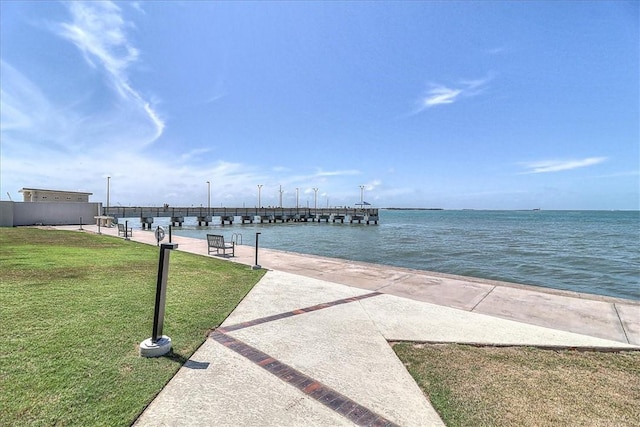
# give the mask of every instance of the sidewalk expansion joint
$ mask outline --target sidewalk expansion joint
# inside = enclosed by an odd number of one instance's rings
[[[496,289],[496,286],[493,286],[490,291],[486,293],[471,309],[470,312],[474,312],[474,311],[489,295],[490,294]]]
[[[631,343],[628,336],[623,322],[621,318],[616,304],[614,303],[612,304],[619,322],[624,335],[625,339],[628,344],[632,344]]]
[[[235,338],[225,334],[219,329],[210,334],[211,338],[269,372],[335,412],[345,417],[357,425],[362,426],[396,426],[398,425],[372,411],[329,387],[265,353]]]
[[[232,325],[219,327],[217,330],[223,333],[230,332],[258,325],[265,323],[290,317],[323,309],[343,304],[351,303],[383,294],[379,292],[373,292],[365,294],[333,301],[319,304],[304,308],[294,310],[244,322]]]

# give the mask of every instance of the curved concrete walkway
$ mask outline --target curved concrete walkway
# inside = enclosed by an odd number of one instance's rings
[[[243,425],[247,426],[340,425],[392,425],[415,426],[444,425],[391,348],[388,341],[451,342],[490,345],[525,345],[566,348],[576,347],[611,350],[640,349],[640,302],[544,289],[504,283],[261,249],[258,262],[269,271],[218,329],[203,344],[137,420],[137,426]],[[173,236],[180,250],[201,254],[207,254],[206,241]],[[252,265],[255,261],[254,247],[240,245],[231,261]],[[134,229],[134,240],[155,244],[153,233]],[[117,235],[116,229],[103,229],[102,233]],[[97,231],[91,226],[83,226],[90,231]]]

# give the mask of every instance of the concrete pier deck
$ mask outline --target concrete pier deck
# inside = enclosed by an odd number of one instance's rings
[[[242,224],[255,220],[273,222],[302,222],[328,220],[343,222],[348,218],[349,222],[358,221],[358,223],[379,224],[379,208],[365,207],[352,208],[345,207],[310,208],[306,207],[285,208],[281,207],[255,207],[251,208],[227,207],[170,207],[168,205],[163,207],[155,206],[142,207],[128,206],[102,207],[102,215],[118,218],[140,218],[141,224],[153,223],[154,217],[169,217],[173,223],[183,223],[185,217],[196,217],[199,224],[203,223],[207,225],[216,217],[223,226],[225,222],[232,223],[238,217]]]
[[[405,269],[270,250],[260,248],[258,263],[269,271],[218,329],[203,344],[137,420],[136,425],[268,425],[404,425],[408,426],[443,425],[442,421],[392,351],[388,341],[450,342],[486,345],[525,345],[555,348],[582,348],[612,351],[640,350],[640,302]],[[207,241],[173,236],[180,250],[207,256]],[[251,265],[255,262],[254,246],[240,245],[228,261]],[[156,244],[153,232],[135,230],[132,240]],[[117,228],[103,228],[101,233],[117,235]],[[84,226],[84,230],[96,232],[95,226]]]

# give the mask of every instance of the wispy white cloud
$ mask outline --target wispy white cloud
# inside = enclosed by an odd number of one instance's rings
[[[307,174],[303,174],[283,176],[278,182],[290,188],[293,187],[293,188],[297,187],[302,188],[305,193],[313,192],[312,188],[319,186],[321,187],[341,185],[337,183],[343,182],[342,178],[360,175],[361,171],[355,169],[335,170],[327,170],[320,168],[314,172]]]
[[[98,2],[71,2],[67,3],[72,18],[71,22],[60,23],[56,28],[58,35],[72,42],[82,53],[88,64],[95,68],[102,68],[120,97],[132,107],[142,110],[152,125],[154,130],[147,142],[152,142],[162,134],[165,124],[153,107],[129,82],[127,72],[130,66],[138,60],[139,52],[128,40],[126,30],[133,26],[123,19],[121,9],[114,3],[110,1]]]
[[[365,189],[365,191],[373,191],[377,189],[378,187],[382,185],[382,181],[378,179],[375,179],[371,181],[365,184],[364,183]]]
[[[45,25],[50,32],[77,47],[87,63],[100,73],[86,74],[86,69],[76,64],[66,77],[70,80],[91,81],[92,91],[80,90],[58,94],[54,83],[35,72],[24,72],[15,67],[4,58],[0,61],[0,130],[2,137],[2,163],[0,183],[3,189],[14,191],[24,186],[37,186],[86,191],[104,187],[102,180],[105,175],[113,176],[116,193],[123,180],[117,177],[127,177],[127,190],[120,186],[120,194],[134,193],[141,188],[153,188],[166,182],[168,188],[172,183],[163,175],[182,158],[179,152],[168,162],[142,155],[148,144],[156,140],[163,132],[164,122],[153,106],[153,102],[143,96],[130,82],[128,76],[132,67],[139,59],[139,52],[127,38],[127,31],[134,27],[125,20],[119,7],[114,2],[69,2],[62,5],[70,11],[70,19],[66,22]],[[194,158],[198,153],[186,152],[184,159]],[[184,171],[184,179],[188,182],[192,177]],[[93,97],[99,93],[99,102]]]
[[[138,59],[139,51],[128,42],[125,31],[125,22],[121,15],[121,10],[116,4],[108,1],[98,2],[69,2],[68,7],[72,17],[72,22],[59,24],[59,35],[73,42],[84,55],[89,64],[96,67],[94,60],[98,60],[112,76],[118,80],[118,84],[126,83],[126,68]]]
[[[282,166],[275,166],[271,168],[273,172],[280,173],[282,173],[290,171],[290,168]]]
[[[438,105],[446,104],[450,104],[456,101],[462,93],[462,89],[450,88],[443,86],[437,86],[430,89],[425,97],[422,101],[423,105],[423,108],[426,108]]]
[[[45,94],[38,86],[10,64],[0,60],[0,108],[0,128],[4,149],[3,158],[14,149],[21,151],[29,151],[30,158],[36,156],[42,152],[29,147],[35,146],[59,152],[73,150],[73,144],[69,143],[74,137],[77,132],[77,124],[82,121],[81,116],[68,107],[55,104],[49,100]]]
[[[521,162],[518,164],[527,169],[524,174],[544,173],[559,172],[596,165],[606,161],[608,157],[588,157],[590,158],[565,160],[548,160],[528,162]]]
[[[198,158],[207,153],[213,151],[209,148],[197,148],[199,149],[194,149],[180,155],[180,160],[184,161],[188,161],[195,158]]]
[[[142,154],[148,144],[154,141],[162,134],[165,125],[150,101],[146,100],[129,82],[128,73],[139,57],[139,52],[127,38],[127,30],[133,26],[124,20],[120,8],[112,2],[70,2],[62,4],[69,10],[71,18],[66,22],[46,26],[54,34],[74,44],[80,51],[89,65],[101,72],[86,76],[82,67],[75,65],[67,77],[70,81],[92,79],[92,91],[67,92],[63,95],[56,92],[56,84],[36,72],[26,73],[16,68],[4,58],[0,62],[0,130],[2,138],[2,186],[14,191],[22,186],[48,186],[54,188],[88,190],[106,173],[116,178],[116,173],[131,176],[133,171],[137,177],[131,186],[141,185],[146,176],[161,179],[153,170],[167,170],[169,165],[144,159]],[[186,160],[198,153],[185,153]],[[100,94],[99,103],[93,97],[96,92]],[[146,183],[147,188],[155,184],[152,180]],[[179,153],[171,160],[180,159]]]
[[[354,169],[351,169],[347,170],[340,170],[330,171],[318,170],[316,174],[314,174],[314,177],[319,177],[342,176],[348,176],[357,175],[361,173],[359,170]]]
[[[134,1],[130,3],[130,6],[135,10],[142,14],[146,15],[146,13],[142,7],[141,3],[138,1]]]
[[[430,85],[430,88],[423,97],[420,98],[417,108],[415,112],[416,114],[430,108],[441,105],[453,104],[463,98],[477,96],[485,90],[491,78],[487,78],[468,80],[461,80],[456,85],[448,86],[434,83]]]
[[[39,88],[17,70],[5,61],[0,60],[0,72],[3,78],[0,82],[0,100],[2,108],[0,110],[0,130],[5,131],[11,131],[32,128],[38,120],[45,119],[52,109],[48,101]],[[11,85],[6,83],[11,81]]]

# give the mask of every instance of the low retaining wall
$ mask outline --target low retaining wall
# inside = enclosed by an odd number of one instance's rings
[[[82,220],[82,224],[91,224],[95,223],[94,216],[99,215],[102,209],[102,203],[66,202],[22,202],[0,201],[0,226],[5,227],[36,225],[80,225]]]

